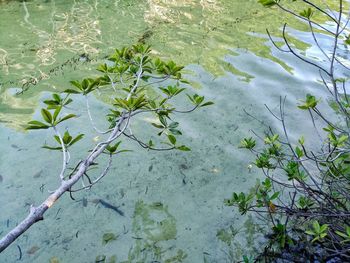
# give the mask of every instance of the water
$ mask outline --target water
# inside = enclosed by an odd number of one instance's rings
[[[255,0],[239,1],[198,0],[96,1],[34,1],[0,1],[0,81],[1,85],[0,96],[1,145],[0,172],[3,179],[0,183],[0,233],[4,234],[26,216],[30,204],[39,204],[47,195],[47,191],[57,188],[61,158],[59,154],[41,149],[44,140],[49,141],[50,135],[47,131],[24,132],[23,127],[28,121],[39,117],[40,101],[49,96],[48,91],[60,91],[68,87],[68,81],[92,75],[97,64],[115,48],[141,41],[151,45],[160,56],[186,65],[187,76],[198,93],[215,102],[214,106],[180,118],[184,132],[183,141],[192,148],[191,152],[152,153],[144,151],[130,142],[123,146],[134,151],[115,160],[111,172],[104,180],[89,191],[75,195],[75,202],[66,195],[48,211],[43,221],[35,225],[0,255],[0,262],[15,262],[19,256],[18,245],[23,253],[22,262],[46,262],[57,258],[61,262],[95,262],[96,256],[105,255],[109,259],[116,257],[118,262],[151,262],[155,260],[162,262],[204,262],[234,262],[244,253],[253,253],[261,240],[254,237],[258,229],[250,218],[240,216],[237,211],[223,205],[223,200],[233,192],[249,189],[260,176],[259,171],[247,169],[253,157],[237,147],[242,137],[251,136],[250,128],[260,132],[265,128],[244,113],[243,108],[277,129],[279,123],[265,110],[264,103],[277,110],[280,96],[287,96],[288,124],[292,131],[297,130],[311,139],[314,135],[307,125],[297,125],[307,116],[295,109],[296,102],[309,91],[326,98],[326,91],[315,81],[318,77],[317,72],[288,55],[276,51],[266,36],[265,27],[277,36],[285,20],[298,31],[291,32],[290,37],[302,38],[294,41],[298,48],[311,55],[315,55],[306,42],[311,39],[301,33],[306,27],[281,13],[260,7]],[[74,134],[83,127],[82,132],[89,134],[75,150],[73,160],[78,160],[94,141],[94,134],[84,115],[70,123],[70,131]],[[103,116],[106,99],[96,94],[91,99],[94,116]],[[120,208],[125,213],[124,217],[96,203],[96,199],[102,199]],[[145,127],[145,119],[133,126],[135,131],[149,132]],[[103,245],[103,235],[112,232],[116,238]],[[233,239],[231,227],[248,237]],[[104,120],[97,117],[96,123],[103,125]],[[15,95],[23,88],[27,90],[21,95]],[[79,109],[79,99],[74,106]]]

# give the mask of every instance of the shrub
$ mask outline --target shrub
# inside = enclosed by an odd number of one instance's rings
[[[250,150],[255,156],[254,165],[261,170],[265,177],[263,181],[258,183],[250,193],[233,193],[232,197],[224,201],[227,206],[237,206],[240,213],[252,212],[267,221],[270,228],[266,246],[256,260],[269,261],[280,259],[292,262],[336,262],[350,261],[350,146],[349,135],[350,105],[347,90],[348,78],[344,77],[349,68],[344,62],[344,50],[350,43],[347,28],[349,18],[346,13],[344,1],[339,0],[335,11],[311,1],[296,1],[292,6],[289,1],[271,0],[258,0],[266,7],[279,8],[306,23],[314,43],[322,56],[322,60],[313,60],[299,52],[288,39],[286,23],[283,27],[282,35],[284,46],[278,45],[267,32],[274,46],[283,52],[289,53],[304,62],[318,69],[322,83],[332,99],[328,106],[337,114],[327,114],[330,110],[322,108],[316,94],[307,94],[297,107],[309,113],[309,123],[314,127],[316,136],[322,137],[321,144],[310,147],[302,135],[297,141],[293,141],[286,123],[285,102],[287,98],[281,98],[279,112],[274,112],[268,108],[271,113],[279,122],[283,131],[281,134],[269,127],[263,136],[258,136],[258,139],[244,138],[241,143],[241,147]],[[327,49],[328,40],[332,42],[332,47]],[[328,24],[319,22],[328,20]],[[321,36],[327,40],[320,41]]]

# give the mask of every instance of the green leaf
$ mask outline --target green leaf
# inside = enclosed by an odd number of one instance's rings
[[[320,228],[320,232],[323,232],[327,230],[328,228],[328,224],[323,224]]]
[[[304,153],[299,147],[296,147],[295,150],[295,152],[298,158],[299,158],[303,157]]]
[[[198,106],[199,105],[203,102],[204,98],[204,96],[200,96],[196,94],[194,96],[195,102]]]
[[[49,126],[44,124],[42,125],[30,125],[25,128],[27,130],[42,129],[47,129],[51,127]]]
[[[349,237],[350,237],[350,226],[346,226],[346,232]]]
[[[345,44],[350,45],[350,34],[349,34],[344,41]]]
[[[308,230],[304,232],[309,235],[314,235],[312,236],[316,235],[316,233],[310,230]]]
[[[312,243],[320,239],[319,235],[318,237],[317,235],[315,238],[311,240]]]
[[[48,126],[42,122],[34,120],[33,121],[29,121],[28,123],[29,125],[38,126],[45,126],[50,127]]]
[[[313,227],[316,232],[320,232],[320,226],[318,222],[319,221],[314,221],[313,223]]]
[[[58,142],[57,143],[61,145],[61,143],[60,138],[56,135],[54,135],[54,139]]]
[[[102,64],[97,67],[97,70],[101,72],[105,72],[104,73],[108,72],[108,68],[106,64],[107,63],[103,64]]]
[[[305,141],[305,138],[302,136],[298,141],[300,145],[304,145]]]
[[[276,4],[276,0],[259,0],[258,2],[261,4],[265,7],[270,7],[275,5]]]
[[[348,238],[349,237],[345,234],[339,231],[335,231],[336,234],[344,238]]]
[[[164,125],[164,127],[167,127],[167,123],[166,119],[163,115],[159,115],[159,121],[162,122],[160,123]]]
[[[170,132],[174,135],[182,135],[182,132],[180,130],[174,129],[169,129]]]
[[[299,13],[300,15],[301,16],[305,18],[310,19],[313,14],[313,10],[311,8],[307,8],[309,9],[306,9]]]
[[[325,238],[323,237],[327,236],[327,233],[322,233],[321,235],[320,233],[320,238]]]
[[[69,134],[68,130],[66,130],[62,139],[65,145],[70,144],[68,143],[72,140],[72,136]]]
[[[316,100],[316,97],[309,94],[306,95],[306,99],[303,103],[305,104],[299,105],[298,104],[298,108],[305,110],[310,109],[314,109],[317,105],[319,101],[320,100]]]
[[[342,135],[338,140],[338,145],[341,145],[348,140],[348,136],[346,135]]]
[[[188,147],[184,145],[177,147],[176,149],[183,151],[190,151],[192,150]]]
[[[73,145],[74,144],[80,140],[84,137],[84,134],[80,134],[74,138],[69,144],[69,146]]]
[[[63,91],[64,93],[73,94],[79,94],[82,93],[76,90],[71,89],[67,89]]]
[[[115,153],[116,149],[117,148],[109,145],[106,147],[106,150],[111,154]]]
[[[82,90],[82,86],[79,81],[74,80],[69,82],[71,83],[71,84],[80,90]]]
[[[53,97],[55,101],[60,102],[61,100],[60,96],[58,96],[60,95],[55,93],[51,95],[53,96],[51,97]]]
[[[57,124],[69,119],[72,118],[76,117],[76,115],[74,114],[69,114],[65,116],[57,121]]]
[[[52,120],[53,120],[51,113],[47,110],[43,108],[42,110],[41,108],[41,114],[44,120],[48,123],[52,124]]]
[[[47,104],[45,105],[53,106],[57,106],[58,104],[58,102],[54,100],[44,100],[43,103]]]
[[[249,138],[244,138],[240,143],[240,148],[253,149],[255,147],[256,143],[256,141],[251,137]]]
[[[202,107],[209,106],[214,104],[215,103],[211,101],[207,101],[209,102],[204,103],[199,107]]]
[[[53,122],[55,122],[56,121],[57,117],[60,112],[62,108],[62,106],[58,106],[55,110],[53,116]]]
[[[150,124],[155,127],[160,129],[164,129],[165,127],[159,124],[153,123]]]
[[[177,128],[179,125],[179,123],[177,122],[172,122],[168,127],[168,128],[173,129]]]
[[[46,145],[45,145],[41,147],[47,149],[52,150],[62,150],[62,147],[53,147]]]
[[[270,198],[270,200],[274,200],[275,199],[279,196],[280,192],[275,192]]]
[[[168,138],[171,143],[171,144],[175,145],[176,143],[176,137],[173,135],[169,134],[168,137]]]

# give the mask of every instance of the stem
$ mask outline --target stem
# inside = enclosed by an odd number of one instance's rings
[[[66,170],[68,162],[67,161],[67,150],[64,143],[62,138],[59,132],[56,127],[57,126],[53,126],[54,131],[55,133],[59,138],[62,149],[63,159],[62,165],[62,169],[59,175],[59,176],[62,182],[64,179],[64,174]]]

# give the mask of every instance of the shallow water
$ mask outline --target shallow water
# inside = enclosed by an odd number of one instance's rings
[[[60,168],[60,155],[40,149],[45,140],[49,140],[50,134],[45,131],[23,132],[23,124],[37,117],[40,102],[49,95],[47,91],[59,91],[68,87],[68,81],[92,74],[98,63],[115,48],[141,41],[151,45],[161,57],[174,60],[186,66],[187,75],[197,92],[215,102],[214,106],[180,118],[184,132],[183,141],[192,148],[191,152],[154,153],[144,151],[133,144],[126,142],[125,147],[134,151],[115,160],[113,168],[105,180],[89,191],[77,194],[75,202],[65,196],[47,212],[45,220],[35,225],[0,255],[0,262],[15,262],[19,256],[18,245],[23,253],[22,262],[46,262],[55,257],[61,262],[95,262],[96,256],[105,254],[109,260],[114,254],[119,262],[178,262],[182,257],[184,262],[233,262],[244,253],[252,253],[260,243],[252,241],[256,227],[249,218],[243,218],[234,210],[223,205],[223,200],[233,192],[249,189],[260,176],[257,170],[248,171],[247,167],[253,158],[237,147],[241,138],[251,134],[249,130],[263,131],[263,127],[244,113],[243,108],[278,129],[278,123],[265,109],[264,102],[273,108],[278,107],[280,96],[287,96],[289,126],[310,138],[314,135],[307,125],[296,125],[305,115],[294,108],[298,100],[311,91],[322,97],[326,97],[326,91],[315,81],[318,77],[316,71],[291,57],[275,50],[266,35],[265,28],[270,28],[273,35],[278,35],[281,23],[285,20],[296,29],[289,35],[302,39],[293,43],[312,57],[316,55],[306,42],[310,39],[302,33],[304,27],[281,13],[262,8],[254,1],[183,0],[73,1],[69,0],[53,1],[34,0],[26,2],[16,1],[0,2],[0,88],[0,120],[1,124],[0,191],[0,233],[4,234],[28,213],[29,204],[39,204],[47,195],[47,191],[56,188],[59,182],[57,175]],[[90,127],[86,127],[86,114],[70,123],[70,131],[77,129],[90,135],[76,148],[74,159],[79,160],[81,152],[88,150],[96,135]],[[91,99],[94,116],[105,114],[103,98],[96,94]],[[223,238],[231,231],[229,226],[247,233],[248,238]],[[102,199],[120,208],[125,213],[124,217],[95,201]],[[144,119],[134,126],[134,131],[151,132],[144,128]],[[112,232],[116,239],[103,244],[103,235]],[[104,119],[97,119],[97,124],[103,125]],[[20,95],[15,94],[23,89],[27,90]],[[79,100],[74,106],[79,107]]]

